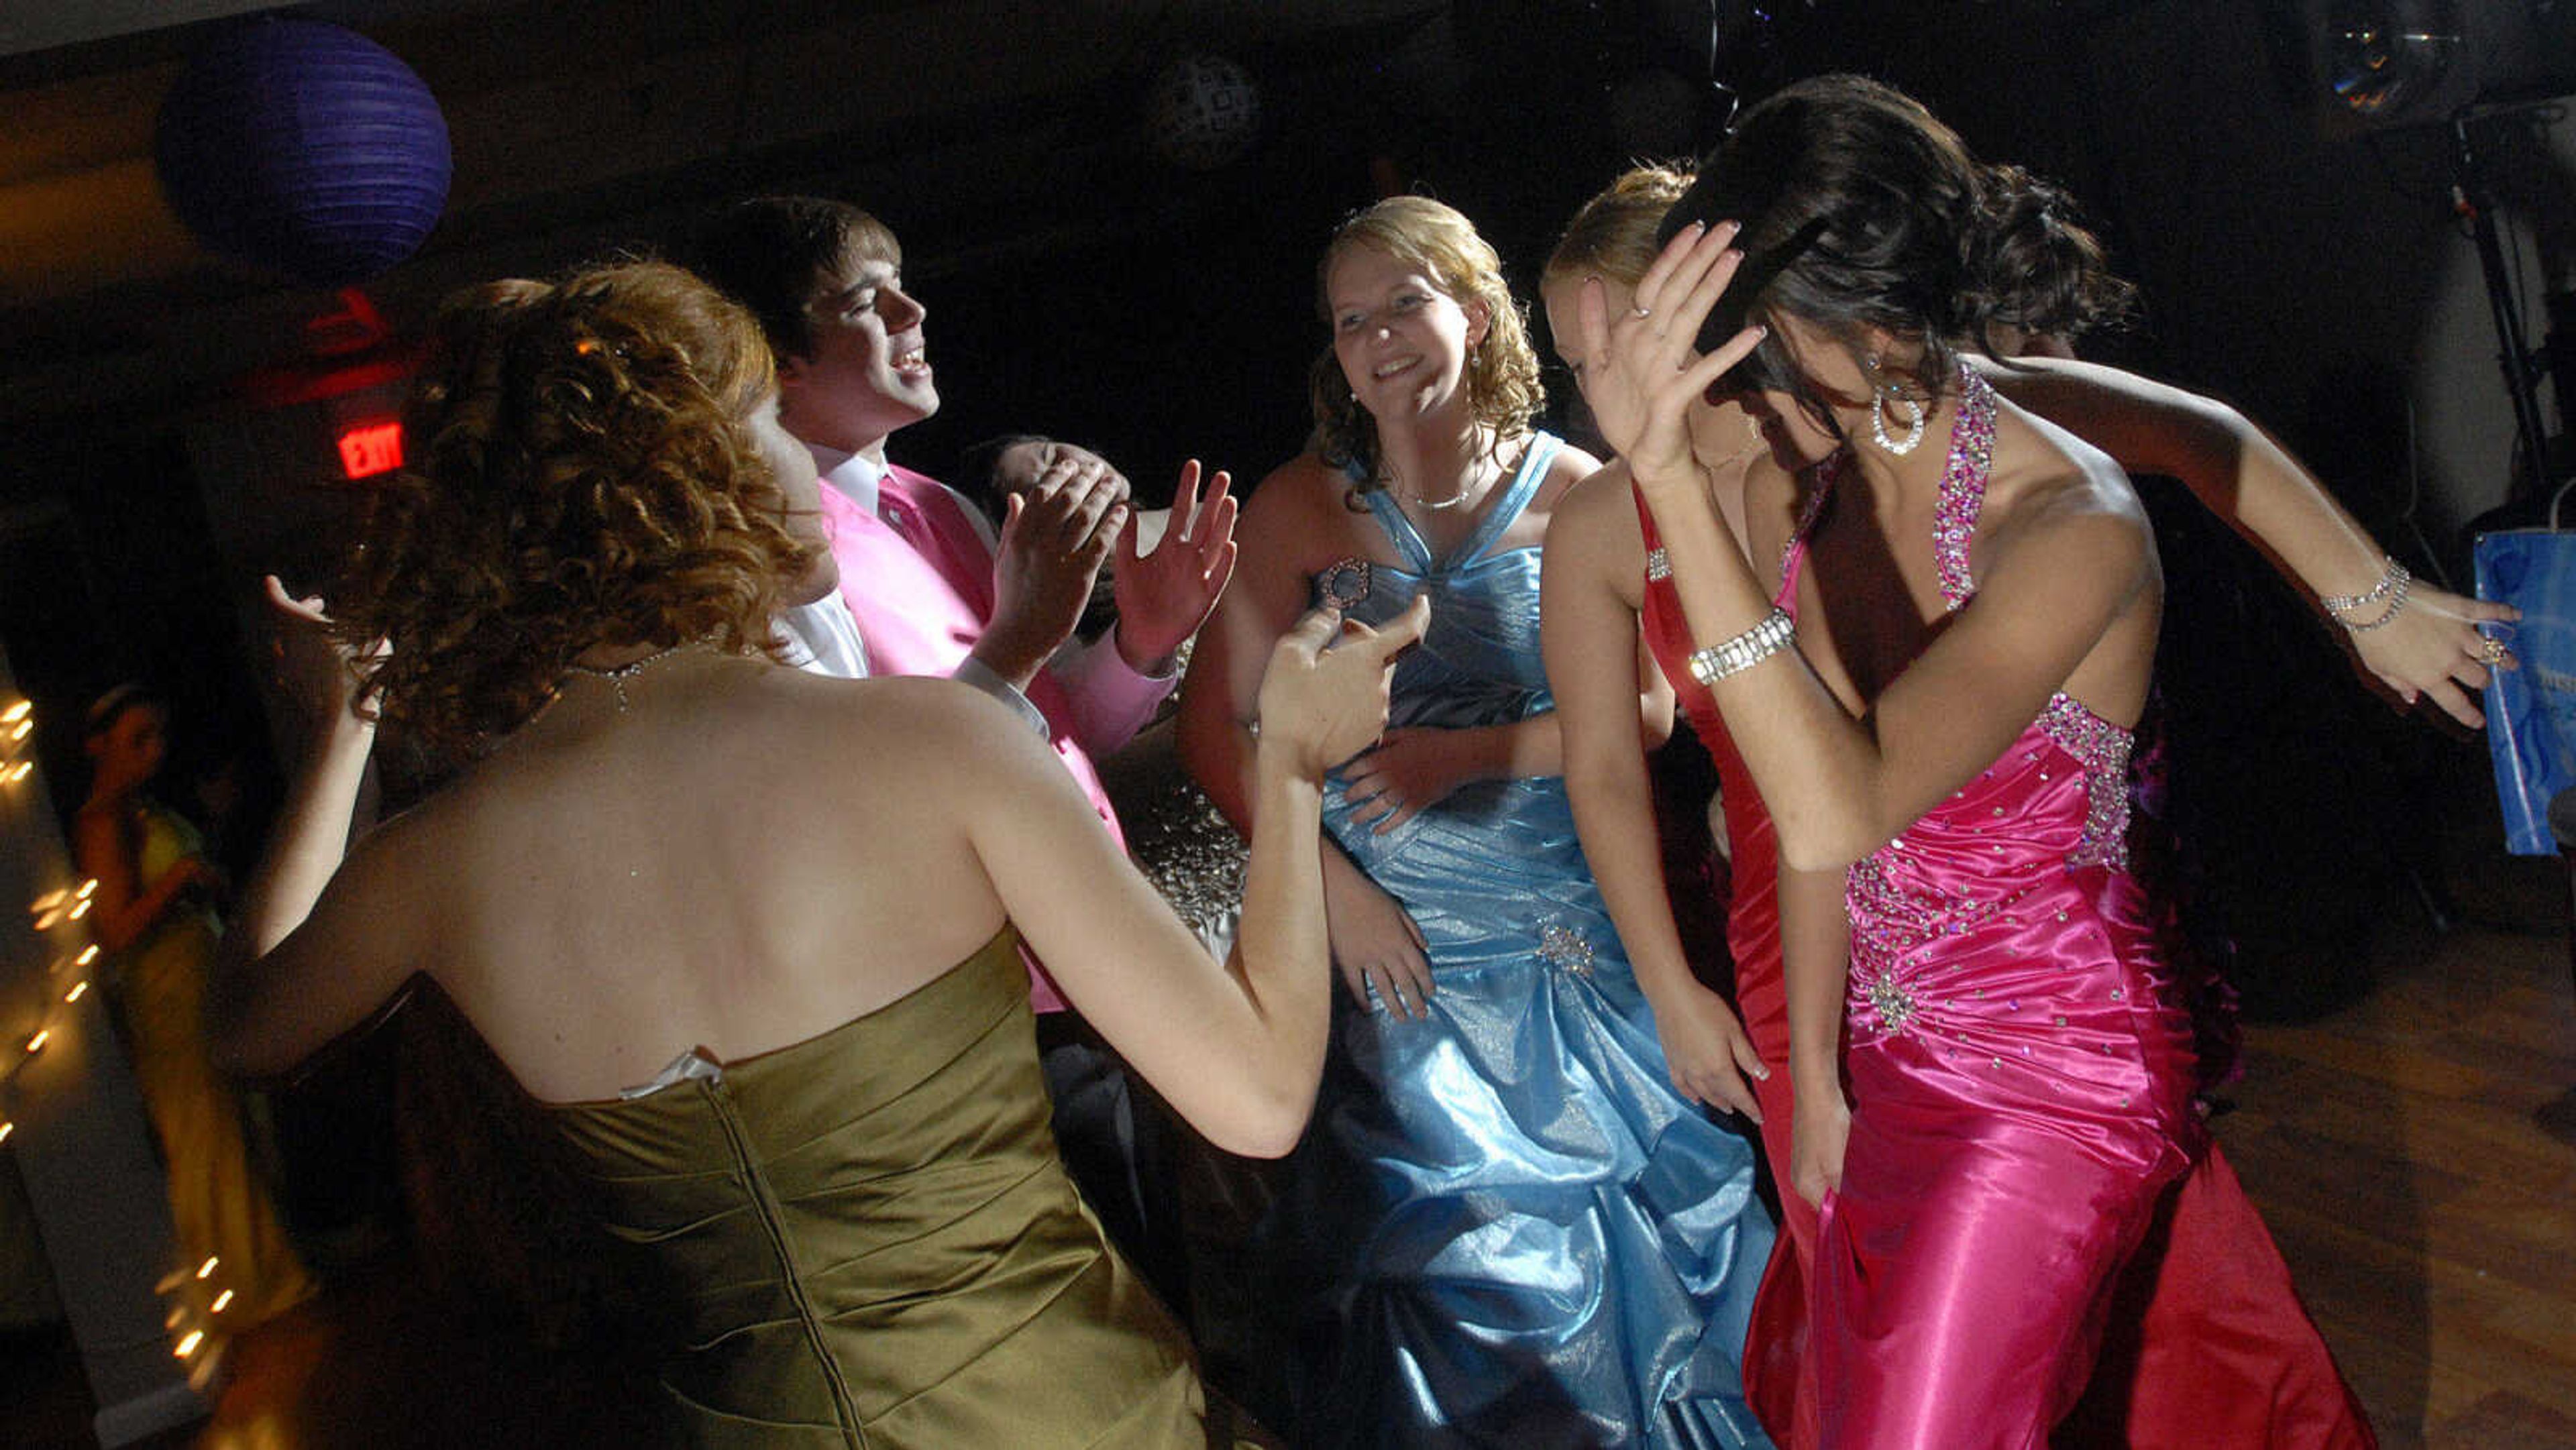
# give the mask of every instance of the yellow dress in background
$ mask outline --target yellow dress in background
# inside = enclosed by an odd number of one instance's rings
[[[960,966],[894,1003],[791,1046],[728,1064],[692,1053],[638,1097],[545,1107],[600,1195],[610,1232],[643,1250],[672,1294],[672,1348],[659,1372],[693,1442],[709,1446],[1036,1447],[1205,1445],[1203,1394],[1183,1335],[1105,1238],[1064,1172],[1052,1137],[1016,934],[1007,928]]]
[[[134,1071],[165,1154],[170,1206],[182,1258],[191,1270],[210,1256],[220,1260],[214,1273],[191,1283],[202,1308],[227,1289],[235,1295],[214,1322],[238,1333],[307,1298],[317,1288],[291,1246],[248,1150],[241,1097],[211,1064],[202,1022],[206,979],[222,928],[211,910],[190,895],[175,902],[140,940],[119,957],[119,999],[134,1053]],[[142,840],[136,882],[146,885],[202,846],[193,827],[173,812],[148,802],[139,807]]]

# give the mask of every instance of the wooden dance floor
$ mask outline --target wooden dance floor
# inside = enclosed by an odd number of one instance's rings
[[[2270,1222],[2314,1312],[2390,1450],[2576,1450],[2576,1040],[2561,871],[2556,861],[2510,859],[2494,848],[2490,819],[2446,853],[2446,882],[2462,910],[2455,930],[2438,935],[2410,899],[2393,899],[2368,966],[2377,985],[2352,1007],[2310,1025],[2249,1028],[2246,1073],[2217,1129],[2239,1173]],[[565,1447],[637,1443],[636,1385],[514,1345],[478,1342],[413,1294],[397,1262],[354,1277],[323,1302],[236,1345],[233,1378],[212,1421],[153,1442],[161,1450],[303,1450],[478,1445]],[[87,1394],[67,1341],[40,1334],[0,1347],[0,1443],[32,1446],[89,1445]]]
[[[2309,1026],[2249,1028],[2246,1073],[2217,1129],[2233,1164],[2269,1222],[2313,1314],[2369,1410],[2386,1450],[2576,1450],[2576,1046],[2562,868],[2556,860],[2505,857],[2488,836],[2450,854],[2447,883],[2463,911],[2458,928],[2437,936],[2409,901],[2395,902],[2374,953],[2377,986],[2358,1004]]]

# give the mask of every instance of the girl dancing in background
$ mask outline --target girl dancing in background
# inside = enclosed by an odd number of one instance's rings
[[[1332,342],[1312,374],[1319,446],[1276,470],[1246,505],[1239,570],[1184,682],[1183,759],[1240,826],[1262,826],[1247,792],[1258,661],[1310,601],[1383,620],[1425,597],[1438,602],[1423,646],[1398,665],[1386,740],[1339,771],[1327,791],[1325,869],[1334,954],[1347,986],[1317,1114],[1270,1221],[1280,1281],[1295,1288],[1294,1437],[1303,1444],[1767,1444],[1740,1397],[1739,1346],[1771,1225],[1753,1196],[1751,1151],[1671,1087],[1646,1006],[1580,851],[1562,777],[1562,747],[1538,647],[1540,544],[1556,502],[1595,462],[1530,426],[1540,398],[1536,361],[1492,250],[1451,207],[1405,196],[1373,205],[1337,230],[1318,271]],[[1627,727],[1659,739],[1671,727],[1668,691],[1630,695]]]
[[[93,768],[88,796],[74,817],[74,844],[79,868],[98,883],[93,912],[98,943],[109,952],[120,1018],[131,1041],[136,1077],[162,1149],[177,1249],[187,1270],[216,1259],[216,1272],[186,1282],[212,1321],[237,1334],[308,1297],[316,1287],[294,1250],[252,1156],[244,1100],[215,1070],[204,1041],[207,975],[223,931],[213,905],[222,883],[192,823],[147,794],[167,755],[168,712],[158,696],[127,684],[103,695],[89,710],[84,743]]]

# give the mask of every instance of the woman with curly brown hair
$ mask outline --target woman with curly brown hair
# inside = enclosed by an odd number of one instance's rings
[[[417,974],[445,989],[531,1095],[603,1202],[607,1229],[647,1254],[671,1292],[661,1382],[697,1443],[1203,1445],[1203,1400],[1186,1344],[1083,1207],[1054,1155],[1017,942],[1024,933],[1107,1037],[1211,1138],[1243,1153],[1283,1152],[1305,1120],[1321,1058],[1329,984],[1316,857],[1321,772],[1377,734],[1388,658],[1420,629],[1418,613],[1324,651],[1335,621],[1312,614],[1276,650],[1261,693],[1260,812],[1238,962],[1213,964],[1123,858],[1053,757],[998,704],[945,680],[838,681],[772,665],[772,617],[817,550],[785,520],[784,495],[812,482],[808,455],[778,428],[767,352],[749,318],[678,269],[642,263],[482,297],[454,323],[408,418],[424,462],[387,492],[331,623],[275,586],[316,742],[246,906],[210,1012],[220,1053],[246,1072],[286,1068],[368,1015]],[[345,851],[349,810],[378,713],[467,762],[454,784]],[[781,766],[833,755],[833,772]]]
[[[1670,1086],[1649,1013],[1577,843],[1562,777],[1562,746],[1538,646],[1540,546],[1551,510],[1595,461],[1531,426],[1540,398],[1537,363],[1493,250],[1456,210],[1421,197],[1382,201],[1343,224],[1325,251],[1318,288],[1333,340],[1313,371],[1319,447],[1275,470],[1246,506],[1238,578],[1194,656],[1180,711],[1183,760],[1238,825],[1266,826],[1247,789],[1259,659],[1310,600],[1385,619],[1423,598],[1439,601],[1425,646],[1397,668],[1391,729],[1380,746],[1341,769],[1327,793],[1325,869],[1333,951],[1348,988],[1314,1128],[1292,1164],[1266,1247],[1296,1297],[1292,1430],[1310,1444],[1766,1445],[1741,1397],[1738,1355],[1771,1224],[1754,1197],[1750,1149]],[[1631,728],[1669,730],[1670,692],[1629,701]]]

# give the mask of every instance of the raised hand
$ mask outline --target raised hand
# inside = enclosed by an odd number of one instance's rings
[[[335,635],[324,601],[319,595],[293,597],[275,575],[264,576],[264,589],[273,617],[272,653],[277,666],[279,686],[319,725],[345,721],[370,725],[371,713],[361,708],[366,689],[361,675],[361,661],[379,658],[390,648],[383,640],[364,653],[350,648]]]
[[[1168,526],[1151,554],[1138,554],[1136,525],[1131,520],[1120,535],[1112,586],[1118,614],[1117,645],[1128,664],[1143,674],[1162,674],[1182,644],[1197,632],[1217,603],[1233,571],[1237,549],[1232,536],[1238,505],[1230,493],[1230,474],[1218,470],[1203,500],[1198,492],[1202,465],[1195,458],[1183,464]]]
[[[1633,476],[1647,490],[1699,484],[1700,468],[1690,449],[1688,411],[1720,377],[1759,345],[1765,329],[1749,326],[1712,354],[1698,353],[1698,332],[1742,261],[1729,245],[1737,229],[1730,221],[1714,228],[1686,227],[1668,244],[1635,288],[1631,309],[1615,319],[1610,316],[1605,288],[1597,278],[1586,282],[1577,305],[1586,397],[1606,441],[1628,462]]]
[[[1405,612],[1378,629],[1342,619],[1336,610],[1310,610],[1279,639],[1261,684],[1258,701],[1261,750],[1284,750],[1293,767],[1313,780],[1372,744],[1383,732],[1394,658],[1421,638],[1430,618],[1430,599],[1420,595]],[[1425,1016],[1432,983],[1422,935],[1401,904],[1365,876],[1340,851],[1326,847],[1324,879],[1327,922],[1332,955],[1356,1001],[1367,1004],[1372,986],[1390,1010],[1405,1016]]]
[[[1394,657],[1420,640],[1431,613],[1426,595],[1381,628],[1342,619],[1336,610],[1310,610],[1277,641],[1261,683],[1258,702],[1262,746],[1287,750],[1289,762],[1302,773],[1315,779],[1376,741],[1384,729]]]
[[[999,537],[993,618],[972,653],[1011,685],[1024,688],[1072,634],[1104,563],[1130,518],[1126,480],[1098,458],[1063,457],[1050,464],[1030,491],[1011,496]]]

